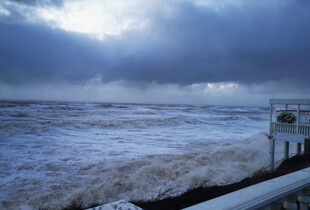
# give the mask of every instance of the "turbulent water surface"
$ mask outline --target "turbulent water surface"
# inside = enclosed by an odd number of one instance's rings
[[[6,209],[14,209],[23,204],[27,204],[33,208],[46,207],[52,209],[61,209],[74,199],[83,199],[86,203],[97,202],[104,203],[120,199],[147,199],[156,197],[159,191],[167,190],[167,194],[176,194],[196,185],[221,184],[237,181],[252,173],[267,163],[267,143],[265,135],[254,135],[268,130],[268,108],[256,107],[197,106],[181,105],[151,105],[60,102],[33,102],[1,101],[0,109],[0,207]]]

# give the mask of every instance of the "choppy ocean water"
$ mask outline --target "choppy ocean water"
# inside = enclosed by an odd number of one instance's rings
[[[100,202],[104,203],[120,199],[147,199],[155,197],[160,190],[166,189],[172,194],[177,194],[187,189],[198,185],[223,184],[237,181],[249,175],[261,167],[266,165],[268,160],[267,138],[262,133],[268,130],[269,110],[265,107],[194,106],[190,105],[163,105],[117,104],[74,102],[49,102],[1,101],[0,109],[0,207],[6,209],[13,209],[22,204],[26,204],[36,209],[42,205],[51,209],[66,207],[67,203],[75,199],[82,199],[86,202]]]

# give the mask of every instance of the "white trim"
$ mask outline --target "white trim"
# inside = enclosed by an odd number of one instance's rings
[[[310,105],[310,99],[270,99],[270,104],[275,104],[290,105]]]
[[[186,210],[216,209],[217,210],[246,210],[257,209],[265,206],[281,199],[300,190],[310,186],[310,167],[305,169],[292,173],[276,178],[248,187],[239,190],[219,197],[196,205],[186,208]]]

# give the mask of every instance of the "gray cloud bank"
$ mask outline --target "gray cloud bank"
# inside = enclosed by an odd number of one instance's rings
[[[229,5],[224,6],[219,10],[197,6],[189,2],[181,2],[176,5],[173,13],[168,15],[160,12],[151,14],[150,24],[142,30],[130,30],[118,36],[109,36],[102,42],[80,35],[51,28],[42,24],[38,24],[12,21],[12,17],[0,21],[0,82],[7,85],[37,84],[49,82],[62,81],[73,84],[83,83],[95,77],[101,77],[104,82],[122,81],[132,81],[140,84],[152,82],[158,84],[172,84],[184,86],[196,83],[207,83],[234,82],[248,87],[270,83],[275,84],[271,88],[279,86],[300,91],[310,87],[310,2],[305,0],[270,1],[264,0],[252,2],[243,2],[237,6]]]

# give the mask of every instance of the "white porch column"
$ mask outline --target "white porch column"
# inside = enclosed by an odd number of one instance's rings
[[[269,140],[269,146],[270,162],[270,169],[273,170],[274,168],[274,159],[275,145],[275,141],[272,137],[272,120],[273,108],[273,104],[270,104],[270,123]]]
[[[284,146],[284,160],[289,158],[289,141],[285,141]]]
[[[289,158],[289,141],[285,141],[284,146],[284,160],[285,160]],[[286,111],[288,111],[288,104],[286,104]]]
[[[299,134],[299,130],[300,118],[300,104],[298,104],[297,109],[297,114],[296,129],[296,133]],[[297,143],[296,152],[297,154],[301,154],[301,143]]]

